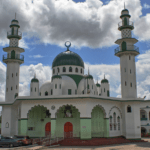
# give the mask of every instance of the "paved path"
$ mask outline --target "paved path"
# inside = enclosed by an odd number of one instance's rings
[[[116,145],[109,146],[111,145],[107,146],[63,146],[51,147],[51,148],[39,146],[29,147],[30,146],[26,147],[6,148],[0,148],[0,150],[150,150],[150,138],[141,138],[144,140],[149,142],[133,143],[126,144],[128,143]]]

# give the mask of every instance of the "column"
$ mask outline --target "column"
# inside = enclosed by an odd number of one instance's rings
[[[83,140],[88,140],[92,138],[91,135],[91,118],[80,118],[80,139]]]
[[[108,139],[109,135],[109,118],[104,118],[104,137],[107,137]]]
[[[56,125],[56,118],[51,118],[51,136],[53,139],[55,135]]]
[[[20,120],[20,135],[27,135],[27,123],[28,119],[27,118],[23,118],[21,119]]]

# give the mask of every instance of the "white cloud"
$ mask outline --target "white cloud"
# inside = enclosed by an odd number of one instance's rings
[[[33,58],[31,57],[36,58],[41,58],[45,56],[39,55],[32,55],[34,56],[31,55],[28,57]]]
[[[32,1],[21,0],[16,0],[12,1],[10,0],[6,0],[2,2],[2,7],[0,10],[0,20],[3,20],[0,25],[0,43],[6,43],[6,33],[9,29],[10,22],[14,17],[15,12],[17,12],[17,18],[19,21],[21,27],[20,29],[23,33],[24,39],[33,37],[31,38],[36,43],[56,44],[60,46],[64,46],[64,42],[68,40],[72,41],[72,45],[77,47],[86,46],[94,48],[98,47],[111,46],[114,44],[114,39],[120,38],[121,34],[117,28],[117,24],[121,21],[120,18],[121,11],[124,7],[124,1],[122,0],[110,1],[107,5],[103,5],[103,2],[99,0],[87,0],[81,3],[77,3],[72,0],[40,0],[32,2]],[[149,14],[143,17],[139,17],[142,15],[142,8],[140,0],[127,0],[126,3],[126,8],[128,8],[132,17],[132,19],[135,23],[135,29],[134,34],[138,36],[139,39],[150,40],[149,27]],[[24,43],[26,47],[29,44]]]
[[[143,8],[145,9],[149,9],[150,7],[150,5],[149,5],[145,3],[144,2]]]

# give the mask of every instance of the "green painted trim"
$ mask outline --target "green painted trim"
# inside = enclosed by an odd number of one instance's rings
[[[9,39],[14,38],[21,39],[22,37],[18,35],[7,35],[8,40]]]
[[[118,31],[119,29],[120,31],[124,29],[129,29],[133,30],[134,28],[134,26],[127,25],[125,26],[118,27]]]
[[[106,119],[110,119],[108,118],[103,118]]]
[[[67,76],[73,79],[75,82],[77,86],[77,88],[80,82],[84,77],[85,76],[77,75],[73,75],[67,74],[65,75],[61,75],[63,76]]]
[[[28,120],[28,118],[22,118],[19,120]]]
[[[51,120],[56,120],[56,118],[51,118]]]
[[[11,23],[10,28],[12,27],[16,27],[20,28],[20,26],[16,24],[12,24]]]
[[[35,78],[34,78],[30,81],[33,82],[39,82],[39,80]]]

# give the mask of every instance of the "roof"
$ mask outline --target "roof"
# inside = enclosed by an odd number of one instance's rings
[[[62,77],[59,75],[54,75],[52,78],[52,80],[57,78],[61,79]]]
[[[95,85],[98,87],[100,87],[100,84],[98,83]]]
[[[101,83],[108,83],[108,80],[107,79],[103,79],[102,81],[101,79]]]
[[[124,9],[123,11],[122,9],[122,12],[127,11],[129,12],[128,9]]]
[[[65,50],[67,51],[61,53],[57,55],[53,61],[52,66],[53,67],[65,65],[71,65],[80,66],[84,68],[84,63],[81,57],[77,54],[69,50]]]
[[[93,76],[91,75],[86,75],[85,78],[88,79],[93,79]]]
[[[14,19],[10,22],[18,22],[18,20]]]
[[[33,82],[38,82],[40,81],[36,78],[34,78],[30,81]]]

